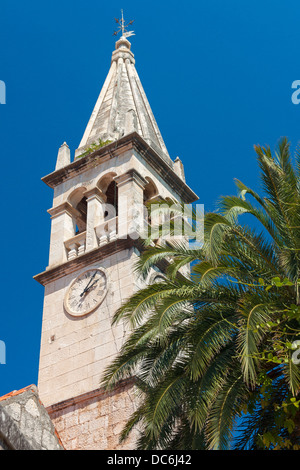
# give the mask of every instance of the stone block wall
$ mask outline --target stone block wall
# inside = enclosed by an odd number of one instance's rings
[[[37,389],[34,384],[21,390],[12,392],[0,398],[0,450],[62,450],[63,446],[57,433],[55,427],[42,403],[39,400]]]
[[[47,408],[48,412],[51,417],[66,450],[134,450],[138,431],[133,431],[123,443],[119,443],[119,437],[122,430],[128,419],[136,408],[137,402],[136,393],[132,382],[125,381],[112,391],[108,393],[102,389],[98,389],[69,400],[53,405]]]

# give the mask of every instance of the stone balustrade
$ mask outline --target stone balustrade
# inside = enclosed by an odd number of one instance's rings
[[[108,220],[94,228],[97,236],[99,246],[101,247],[102,246],[109,242],[113,241],[117,239],[118,229],[118,217],[114,217],[114,218]]]
[[[67,250],[67,259],[70,260],[75,259],[76,257],[81,255],[85,253],[86,245],[86,231],[84,231],[71,238],[64,242],[66,250]]]

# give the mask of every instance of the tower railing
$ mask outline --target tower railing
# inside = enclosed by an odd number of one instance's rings
[[[98,242],[98,244],[100,247],[104,245],[109,242],[113,241],[117,239],[118,229],[118,217],[115,217],[106,221],[105,221],[96,227],[95,226],[95,231],[97,236]]]
[[[78,234],[64,242],[66,250],[67,250],[67,260],[71,260],[85,253],[86,243],[86,231],[85,231]]]

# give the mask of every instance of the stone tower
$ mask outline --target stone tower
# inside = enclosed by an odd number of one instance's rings
[[[182,162],[177,158],[174,162],[170,157],[152,112],[136,70],[131,45],[125,34],[117,42],[112,57],[110,69],[79,146],[71,160],[69,145],[63,143],[58,152],[55,171],[41,179],[54,191],[53,206],[48,211],[51,217],[51,229],[49,263],[47,269],[34,277],[45,288],[38,386],[39,394],[51,417],[66,449],[134,449],[134,433],[123,445],[119,444],[119,433],[135,406],[133,383],[121,382],[113,392],[107,393],[100,386],[103,371],[115,356],[127,332],[122,324],[112,327],[111,322],[114,312],[139,286],[133,269],[140,252],[140,231],[145,222],[143,212],[133,209],[152,199],[167,197],[189,203],[196,200],[197,196],[185,183]]]

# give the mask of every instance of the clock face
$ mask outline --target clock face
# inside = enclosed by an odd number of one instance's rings
[[[71,284],[66,295],[64,303],[65,308],[70,315],[77,316],[85,315],[96,309],[101,303],[103,301],[107,291],[107,278],[103,269],[99,268],[92,268],[79,275]]]

